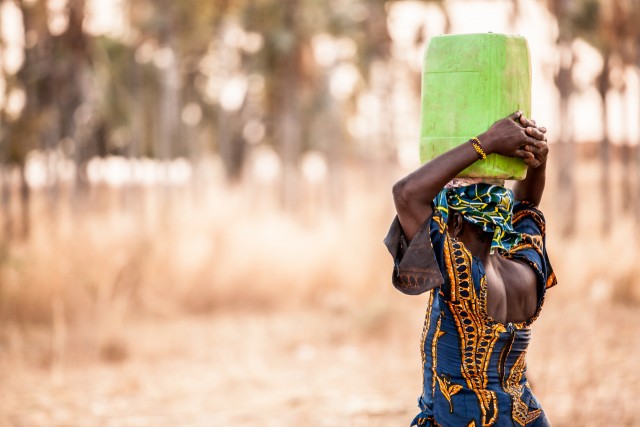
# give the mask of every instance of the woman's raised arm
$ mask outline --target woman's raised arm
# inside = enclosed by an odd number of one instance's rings
[[[476,149],[472,143],[465,143],[433,159],[396,183],[393,187],[393,197],[399,220],[406,238],[411,240],[419,228],[432,215],[431,202],[446,183],[467,167],[479,159],[480,151]],[[485,132],[477,137],[481,142],[481,148],[487,155],[495,153],[511,157],[520,157],[529,165],[529,169],[540,166],[537,158],[546,148],[543,128],[536,128],[534,123],[524,118],[521,112],[517,112],[496,122]]]

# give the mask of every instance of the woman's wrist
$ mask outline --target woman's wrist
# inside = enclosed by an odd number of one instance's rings
[[[482,148],[487,156],[488,155],[496,153],[497,144],[496,144],[494,139],[493,139],[488,131],[477,136],[477,138],[481,143]]]
[[[469,140],[469,142],[475,150],[479,160],[485,160],[487,157],[487,155],[480,140],[476,137],[474,137]]]

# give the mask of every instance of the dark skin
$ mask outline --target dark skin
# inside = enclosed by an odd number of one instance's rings
[[[492,318],[503,323],[526,321],[535,314],[538,299],[535,273],[529,265],[520,261],[507,259],[497,253],[490,254],[491,237],[476,226],[464,220],[461,214],[451,210],[448,220],[448,234],[462,242],[469,251],[481,261],[484,266],[487,282],[487,311]],[[485,132],[478,137],[486,154],[496,153],[505,156],[522,158],[528,167],[526,179],[516,182],[513,190],[516,200],[526,201],[538,207],[544,190],[546,162],[549,149],[545,138],[546,128],[537,127],[535,122],[524,117],[521,112],[517,112],[496,122]],[[411,240],[420,227],[432,214],[431,202],[442,188],[461,171],[479,159],[477,153],[469,142],[438,156],[396,183],[393,188],[393,196],[399,220],[406,238]]]

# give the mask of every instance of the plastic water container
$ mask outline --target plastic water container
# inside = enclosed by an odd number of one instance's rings
[[[425,53],[423,63],[420,144],[420,161],[424,163],[484,132],[496,121],[520,109],[529,118],[531,111],[531,71],[529,49],[526,39],[521,36],[488,33],[481,34],[445,35],[432,38]],[[476,162],[460,173],[458,177],[478,177],[521,180],[525,178],[527,168],[523,160],[494,154],[481,161]]]

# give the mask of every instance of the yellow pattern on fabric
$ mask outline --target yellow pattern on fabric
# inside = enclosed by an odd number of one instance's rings
[[[450,412],[453,413],[453,407],[452,396],[459,392],[463,387],[457,384],[451,384],[449,379],[444,376],[437,376],[437,380],[442,393],[449,403],[450,407]]]
[[[432,306],[434,295],[434,291],[430,289],[429,294],[429,298],[427,304],[426,314],[422,333],[420,350],[421,352],[422,362],[423,380],[424,382],[424,368],[426,361],[426,355],[424,347],[426,339],[430,325]],[[425,385],[423,384],[423,390]]]
[[[444,224],[442,216],[438,215],[435,215],[432,217],[434,222],[438,225],[438,230],[442,235],[445,231],[445,224]]]
[[[531,411],[529,412],[526,419],[526,424],[528,424],[532,422],[538,418],[542,413],[542,409],[537,409],[533,411]]]
[[[522,241],[512,247],[508,252],[511,253],[522,250],[530,248],[536,250],[539,254],[543,256],[543,248],[542,237],[535,235],[531,235],[523,233],[523,237]]]
[[[513,215],[512,223],[515,227],[515,224],[525,217],[530,217],[536,224],[540,230],[543,237],[546,231],[546,227],[545,223],[542,219],[538,213],[530,209],[522,209]]]
[[[555,285],[557,282],[556,276],[554,272],[552,272],[549,276],[546,283],[546,287],[547,289]]]
[[[441,336],[445,334],[445,332],[441,332],[440,329],[441,325],[442,317],[440,316],[436,325],[436,328],[432,345],[432,362],[433,360],[432,369],[432,394],[435,394],[435,388],[437,375],[436,371],[437,367],[437,346],[438,340]]]
[[[535,249],[540,255],[544,257],[543,243],[541,239],[545,236],[546,230],[546,225],[543,219],[539,213],[531,209],[523,209],[514,214],[512,221],[514,226],[521,220],[526,217],[531,218],[536,224],[540,231],[540,235],[535,235],[523,234],[524,238],[520,245],[516,245],[515,247],[511,248],[510,253],[531,247]],[[553,287],[557,284],[557,279],[555,273],[551,272],[546,282],[546,289]]]
[[[459,243],[447,238],[444,247],[444,259],[451,286],[449,306],[458,330],[461,350],[461,374],[465,378],[467,385],[477,396],[482,414],[482,427],[492,426],[496,422],[498,414],[496,393],[487,389],[489,362],[495,345],[499,338],[500,330],[493,328],[485,323],[478,303],[483,299],[477,296],[474,288],[471,269],[471,254]]]
[[[540,415],[541,411],[537,410],[529,413],[528,409],[528,404],[521,399],[524,390],[524,386],[520,384],[526,369],[526,352],[522,352],[514,364],[510,372],[509,376],[505,382],[504,387],[505,391],[511,395],[512,399],[512,417],[514,421],[523,426],[534,420]]]
[[[502,383],[502,387],[505,388],[506,386],[505,375],[505,371],[506,361],[509,354],[511,350],[513,344],[513,340],[509,340],[508,344],[504,346],[500,354],[499,361],[499,377]]]

